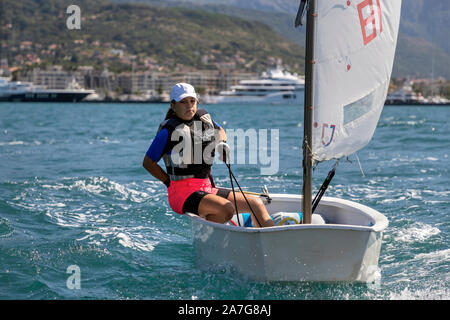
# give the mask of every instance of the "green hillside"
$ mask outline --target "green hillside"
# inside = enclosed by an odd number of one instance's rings
[[[164,71],[175,71],[181,68],[204,69],[217,69],[228,68],[243,71],[262,71],[279,58],[295,72],[303,73],[304,41],[304,28],[293,29],[294,12],[287,14],[288,9],[297,6],[290,0],[237,2],[218,1],[212,5],[210,0],[195,0],[197,5],[185,1],[149,0],[123,0],[77,1],[82,11],[82,30],[68,30],[65,24],[68,16],[65,11],[72,1],[62,0],[26,0],[20,1],[0,0],[0,58],[7,57],[10,66],[30,67],[38,65],[61,64],[67,69],[74,68],[80,65],[91,65],[98,69],[106,67],[114,72],[130,71],[134,64],[135,70],[146,69]],[[449,20],[445,19],[450,9],[447,0],[437,0],[429,3],[430,10],[425,9],[425,0],[410,0],[403,2],[400,32],[393,72],[394,77],[443,77],[450,79],[450,60],[448,30]],[[31,47],[21,44],[28,41],[34,42]],[[125,2],[146,2],[142,4],[120,3]],[[224,6],[223,2],[235,6]],[[236,8],[237,4],[246,8]]]
[[[265,24],[220,14],[182,8],[163,8],[140,4],[114,4],[107,1],[78,1],[82,17],[81,30],[69,30],[66,26],[67,13],[66,8],[73,2],[52,0],[40,1],[26,0],[22,1],[2,0],[3,6],[0,17],[2,50],[0,56],[7,57],[10,65],[44,64],[61,64],[66,68],[74,68],[80,65],[92,65],[99,69],[103,69],[105,65],[112,71],[130,71],[130,64],[134,64],[136,68],[141,68],[146,63],[154,64],[163,70],[173,71],[183,67],[190,67],[194,69],[213,69],[229,65],[242,71],[262,71],[272,62],[279,58],[294,71],[303,72],[303,48],[278,34]]]

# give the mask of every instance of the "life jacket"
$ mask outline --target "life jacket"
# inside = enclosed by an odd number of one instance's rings
[[[162,122],[159,127],[158,132],[164,128],[168,130],[168,140],[163,151],[163,158],[166,168],[167,173],[172,181],[176,181],[188,178],[209,178],[211,171],[212,163],[214,159],[216,141],[215,134],[215,127],[210,115],[206,110],[198,109],[192,120],[186,121],[174,116]]]

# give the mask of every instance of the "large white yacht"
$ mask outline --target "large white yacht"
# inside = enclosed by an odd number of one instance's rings
[[[73,79],[66,89],[47,89],[42,86],[37,86],[30,82],[12,81],[8,78],[4,77],[0,77],[0,101],[12,101],[35,102],[79,102],[89,95],[96,92],[93,90],[88,90],[80,87],[78,83]]]
[[[399,90],[388,94],[386,100],[385,104],[402,104],[406,105],[417,104],[422,104],[426,103],[426,100],[420,95],[413,91],[411,83],[407,83]]]
[[[8,100],[12,95],[21,94],[22,94],[26,93],[28,89],[32,86],[32,84],[28,82],[13,82],[7,77],[0,77],[0,101]]]
[[[426,98],[420,93],[416,93],[412,88],[413,82],[407,82],[401,89],[392,93],[388,94],[386,99],[385,104],[390,105],[449,105],[450,101],[446,98],[438,95],[434,95]]]
[[[205,103],[214,104],[216,103],[221,104],[247,104],[251,103],[256,104],[302,104],[304,97],[304,77],[300,77],[296,74],[292,74],[279,68],[276,68],[262,73],[260,78],[252,80],[241,80],[238,85],[231,86],[230,90],[221,92],[216,96],[207,96],[203,99]]]

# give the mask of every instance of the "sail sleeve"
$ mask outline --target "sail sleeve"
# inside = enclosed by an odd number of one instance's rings
[[[313,136],[312,147],[314,160],[321,161],[348,156],[367,145],[372,138],[385,102],[393,65],[399,25],[401,6],[401,0],[342,0],[336,1],[318,0],[315,42],[314,105]]]

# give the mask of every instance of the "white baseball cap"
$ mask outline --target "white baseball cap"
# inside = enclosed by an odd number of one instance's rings
[[[178,102],[187,97],[192,97],[196,99],[198,102],[198,98],[197,95],[193,86],[187,83],[176,83],[172,88],[170,94],[170,101],[174,100]]]

